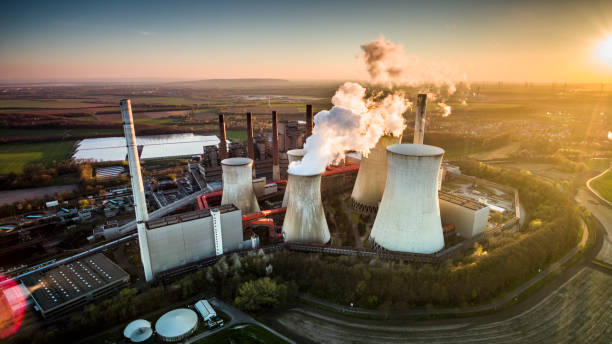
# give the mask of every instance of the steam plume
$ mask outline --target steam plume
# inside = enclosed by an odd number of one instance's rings
[[[448,117],[451,113],[451,106],[448,105],[442,102],[439,102],[438,105],[442,110],[443,112],[442,116],[444,117]]]
[[[386,134],[401,135],[405,127],[405,122],[402,115],[411,104],[402,95],[395,93],[386,96],[379,101],[374,101],[366,98],[366,88],[356,83],[346,82],[336,92],[332,99],[333,108],[321,111],[314,117],[315,126],[312,135],[308,138],[304,147],[306,153],[301,162],[295,162],[290,165],[289,172],[302,175],[309,175],[322,173],[327,165],[343,159],[346,151],[354,150],[366,155],[375,145],[380,137]]]

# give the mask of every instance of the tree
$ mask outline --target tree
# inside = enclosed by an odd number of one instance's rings
[[[278,284],[267,276],[253,281],[248,281],[242,284],[239,288],[237,297],[235,298],[234,305],[244,310],[256,312],[268,308],[273,308],[286,302],[287,296],[287,284]]]

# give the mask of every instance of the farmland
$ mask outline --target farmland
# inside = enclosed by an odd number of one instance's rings
[[[52,165],[54,161],[58,162],[69,158],[75,141],[58,141],[52,142],[26,144],[4,144],[0,145],[0,174],[7,174],[12,172],[16,173],[20,173],[25,165],[32,163],[41,163],[48,167]]]

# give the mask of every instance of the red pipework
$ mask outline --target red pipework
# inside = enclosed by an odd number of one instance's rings
[[[259,225],[264,226],[268,228],[268,234],[270,238],[274,238],[276,234],[275,226],[274,221],[273,219],[265,218],[261,218],[263,219],[259,219],[251,221],[247,223],[243,221],[243,230],[246,229],[247,224],[250,225]]]
[[[346,173],[359,170],[360,165],[356,164],[347,164],[347,165],[336,167],[332,167],[327,169],[323,174],[323,176],[335,175],[336,174]]]
[[[223,191],[216,191],[218,192],[214,192],[202,195],[197,197],[199,209],[201,210],[209,208],[208,202],[207,200],[208,198],[222,196]]]
[[[279,214],[286,212],[287,207],[279,207],[281,208],[277,208],[269,210],[265,210],[258,212],[247,214],[242,215],[242,219],[243,223],[246,222],[256,219],[272,215]]]

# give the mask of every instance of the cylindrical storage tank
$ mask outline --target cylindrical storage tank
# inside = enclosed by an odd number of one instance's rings
[[[292,162],[301,161],[306,152],[304,149],[295,149],[287,151],[288,161],[290,166]],[[289,190],[289,182],[286,186],[283,199],[282,206],[282,207],[286,207],[287,206]]]
[[[196,331],[198,324],[198,316],[194,311],[186,308],[180,308],[167,312],[158,319],[155,325],[155,330],[164,342],[177,342],[187,338]]]
[[[260,210],[254,191],[252,181],[252,177],[253,159],[237,157],[225,159],[221,161],[223,173],[223,192],[221,204],[233,204],[242,211],[243,214],[261,211]]]
[[[388,168],[385,189],[370,236],[375,245],[391,251],[406,252],[428,254],[437,252],[444,247],[444,241],[439,208],[437,185],[438,174],[444,150],[438,147],[420,144],[397,144],[387,147]]]
[[[284,219],[283,228],[284,235],[287,242],[303,242],[324,244],[330,241],[330,235],[325,216],[321,199],[320,184],[321,186],[321,174],[311,175],[299,175],[289,172],[288,183],[288,187],[291,191],[288,197],[286,214]]]
[[[386,148],[391,145],[400,143],[401,139],[390,135],[386,135],[381,137],[375,146],[370,152],[367,157],[362,158],[357,176],[351,196],[353,209],[357,212],[363,214],[376,214],[380,202],[384,191],[387,175],[387,153]]]

